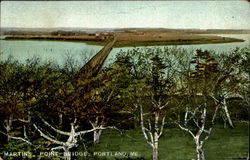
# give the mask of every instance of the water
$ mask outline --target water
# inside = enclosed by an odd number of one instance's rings
[[[74,59],[75,63],[79,65],[83,65],[84,64],[99,51],[102,47],[103,46],[98,46],[88,45],[84,43],[75,42],[55,41],[45,41],[23,40],[15,40],[8,41],[4,40],[0,40],[0,51],[2,52],[1,59],[5,60],[6,59],[10,56],[24,63],[26,59],[31,58],[35,56],[41,58],[42,61],[52,61],[60,65],[63,65],[68,58]]]
[[[173,47],[177,47],[186,49],[192,52],[193,51],[194,51],[197,49],[209,50],[213,50],[217,52],[218,54],[220,53],[229,51],[236,48],[237,47],[243,48],[244,47],[250,47],[250,34],[217,34],[218,36],[236,38],[246,40],[243,42],[223,43],[211,44],[200,44],[182,45],[177,45],[159,46],[151,46],[151,48],[156,48]],[[111,63],[115,60],[116,53],[117,53],[122,50],[122,51],[126,51],[135,48],[133,47],[125,47],[123,48],[114,48],[109,55],[105,63],[105,65],[109,65]],[[144,48],[142,47],[136,47],[139,48]]]
[[[45,41],[23,40],[17,40],[5,41],[0,39],[0,50],[3,54],[0,59],[6,59],[10,56],[22,62],[24,62],[27,58],[31,58],[35,56],[40,57],[44,61],[53,61],[59,64],[59,65],[63,65],[67,58],[70,57],[74,59],[80,66],[84,64],[102,48],[102,46],[98,46],[90,45],[84,43],[78,42],[54,41]],[[237,47],[249,47],[250,43],[250,34],[224,34],[220,36],[237,38],[246,40],[244,42],[226,43],[215,44],[181,45],[176,46],[182,48],[184,48],[193,51],[200,48],[206,50],[214,50],[219,53],[228,51]],[[123,48],[114,48],[109,55],[104,65],[107,65],[113,62],[117,53],[121,50],[126,51],[135,47],[125,47]],[[173,45],[170,45],[166,47],[177,47]],[[157,46],[162,48],[165,46]],[[137,48],[143,48],[142,46]],[[156,47],[155,45],[151,47]]]

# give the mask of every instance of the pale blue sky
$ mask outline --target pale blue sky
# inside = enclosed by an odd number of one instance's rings
[[[250,29],[250,5],[247,1],[241,0],[236,0],[234,1],[72,1],[42,1],[38,2],[32,1],[5,1],[1,2],[1,27],[65,27],[78,27],[101,28],[114,28],[137,27],[146,27],[179,28],[222,29]]]

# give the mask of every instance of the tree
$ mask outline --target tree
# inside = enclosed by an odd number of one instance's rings
[[[49,87],[46,93],[50,95],[42,96],[36,106],[36,115],[39,115],[39,118],[34,116],[33,119],[40,120],[44,123],[39,123],[37,122],[33,124],[35,128],[40,134],[40,136],[53,143],[59,146],[53,147],[52,150],[60,149],[64,149],[64,154],[66,159],[71,159],[70,150],[71,149],[79,145],[79,139],[81,139],[84,134],[92,132],[94,133],[94,142],[97,143],[101,134],[102,130],[107,129],[117,129],[114,127],[105,125],[106,117],[105,109],[106,109],[110,106],[108,104],[113,94],[101,96],[98,94],[103,94],[102,91],[103,87],[100,81],[104,79],[101,74],[100,77],[89,77],[86,79],[77,79],[77,84],[74,75],[77,71],[71,63],[72,62],[68,62],[65,67],[62,71],[59,82],[61,82],[57,87],[57,89],[51,91]],[[47,133],[41,128],[46,128],[53,130],[53,134],[49,129]],[[92,128],[90,130],[88,125],[85,127],[82,123],[86,124],[90,123]],[[65,131],[69,125],[70,127],[70,131]],[[58,117],[59,121],[55,118],[49,118],[52,117]],[[52,111],[49,113],[45,112],[48,110]],[[59,122],[59,129],[56,127]]]
[[[170,109],[170,103],[173,97],[175,96],[177,88],[176,81],[177,78],[176,73],[177,68],[175,67],[176,65],[173,59],[177,56],[171,51],[166,48],[162,49],[156,49],[146,48],[144,49],[134,49],[120,55],[118,56],[125,58],[128,66],[126,73],[130,75],[130,79],[128,87],[123,90],[122,98],[123,102],[127,105],[126,109],[133,113],[135,117],[139,112],[140,122],[140,127],[142,131],[144,138],[149,146],[152,150],[152,159],[157,160],[159,157],[158,149],[159,147],[159,140],[163,132],[164,127],[165,123],[168,112],[165,110]],[[125,64],[121,65],[125,67]],[[176,51],[175,49],[172,50]]]
[[[35,129],[41,134],[39,135],[46,139],[55,144],[60,145],[51,149],[52,151],[57,150],[63,149],[64,151],[64,156],[66,160],[71,160],[71,154],[70,149],[77,146],[79,137],[80,137],[85,134],[88,133],[98,130],[111,129],[116,129],[113,127],[97,127],[89,130],[85,130],[77,131],[77,130],[79,126],[76,125],[76,121],[75,120],[72,124],[71,122],[71,128],[70,132],[67,132],[57,129],[51,125],[42,118],[41,119],[44,123],[47,126],[53,130],[57,133],[68,137],[66,141],[60,141],[56,139],[49,136],[39,129],[35,123],[34,125]]]
[[[208,51],[197,50],[197,54],[194,57],[193,61],[190,62],[194,64],[190,74],[186,80],[185,86],[183,87],[186,99],[184,100],[182,105],[185,110],[184,121],[183,119],[184,124],[182,125],[178,122],[178,126],[183,130],[189,133],[193,138],[196,146],[197,160],[205,160],[205,156],[203,148],[205,143],[209,138],[213,128],[215,116],[217,115],[218,104],[213,108],[214,104],[210,104],[209,101],[211,101],[210,94],[213,90],[215,84],[214,82],[217,76],[217,63],[210,55]],[[208,111],[211,111],[212,118],[209,118]]]
[[[249,79],[247,76],[248,73],[246,69],[247,69],[247,64],[249,64],[249,60],[247,56],[249,56],[249,49],[245,48],[241,49],[237,48],[233,50],[231,51],[233,52],[221,54],[217,56],[218,61],[219,61],[217,69],[217,77],[214,83],[215,83],[211,96],[218,105],[217,104],[217,109],[222,111],[221,115],[224,121],[224,127],[226,127],[227,123],[228,123],[231,128],[234,128],[234,125],[230,115],[230,112],[228,108],[228,104],[233,100],[239,98],[245,101],[246,105],[247,103],[247,90]]]
[[[3,115],[4,119],[4,123],[3,123],[5,130],[5,132],[1,132],[7,136],[7,141],[9,141],[11,137],[13,140],[13,136],[10,135],[11,130],[13,129],[13,125],[14,121],[18,121],[19,119],[23,119],[25,116],[24,112],[25,108],[23,107],[25,107],[22,102],[22,89],[20,77],[22,77],[22,75],[24,68],[17,61],[13,61],[10,57],[9,59],[1,64],[0,93],[0,107],[1,115]]]

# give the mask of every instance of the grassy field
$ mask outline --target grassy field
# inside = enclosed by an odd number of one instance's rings
[[[213,131],[211,136],[205,144],[204,148],[205,152],[206,160],[239,160],[243,158],[246,159],[247,155],[248,147],[248,124],[238,123],[235,129],[225,129],[221,126],[216,126]],[[151,158],[151,151],[149,147],[144,140],[140,130],[131,130],[125,131],[122,135],[115,131],[108,130],[104,132],[101,138],[100,143],[89,149],[90,151],[97,152],[124,152],[128,153],[133,152],[138,152],[137,158],[142,157],[148,160],[152,159]],[[163,135],[160,140],[159,148],[160,156],[160,160],[188,160],[195,159],[196,155],[195,150],[195,146],[192,138],[187,133],[182,131],[177,128],[170,129],[166,129]],[[102,157],[99,156],[94,159],[101,159],[114,160],[119,157],[110,156]],[[79,160],[84,158],[78,157]],[[122,155],[120,158],[124,158]]]

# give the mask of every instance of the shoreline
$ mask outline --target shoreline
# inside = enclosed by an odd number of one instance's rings
[[[129,35],[121,35],[123,36],[117,35],[117,41],[114,46],[114,48],[132,47],[155,46],[181,45],[209,44],[226,43],[244,42],[245,40],[241,39],[225,37],[218,36],[196,35],[189,35],[187,34],[181,35],[177,34],[179,35],[161,36],[151,36]],[[54,36],[48,35],[38,36],[28,35],[20,36],[16,36],[12,35],[14,36],[7,36],[3,39],[1,40],[12,41],[26,40],[45,41],[53,41],[74,42],[85,43],[89,45],[102,46],[104,46],[111,39],[98,39],[94,37],[86,36]]]

